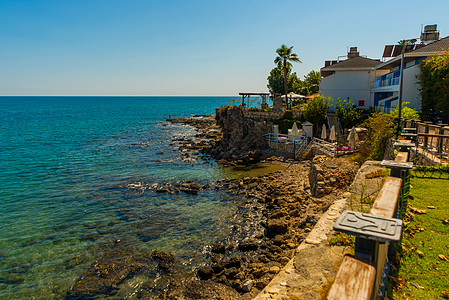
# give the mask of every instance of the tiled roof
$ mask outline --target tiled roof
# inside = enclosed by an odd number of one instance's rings
[[[320,69],[323,71],[331,71],[335,69],[345,69],[366,68],[370,68],[374,67],[380,63],[380,61],[362,57],[358,56],[353,58],[345,60],[329,66]]]
[[[409,52],[410,53],[430,53],[446,51],[449,49],[449,36],[429,44],[416,50]]]

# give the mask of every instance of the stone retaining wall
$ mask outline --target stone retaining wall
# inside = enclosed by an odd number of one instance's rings
[[[274,120],[282,119],[284,117],[285,111],[286,110],[274,111],[268,111],[270,112],[262,111],[258,111],[244,110],[243,113],[244,117],[249,118],[255,119]],[[299,111],[291,111],[293,118],[293,119],[297,119],[301,118],[303,112]]]

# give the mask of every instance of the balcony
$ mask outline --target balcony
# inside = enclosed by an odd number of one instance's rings
[[[400,71],[396,71],[381,76],[376,78],[375,85],[375,87],[382,87],[399,85],[400,79]]]

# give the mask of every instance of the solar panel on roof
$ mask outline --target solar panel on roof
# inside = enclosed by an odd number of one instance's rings
[[[402,52],[403,45],[395,45],[394,48],[392,56],[394,57],[400,55]]]
[[[391,57],[392,55],[391,56],[394,46],[392,45],[386,45],[384,49],[384,51],[382,57]]]

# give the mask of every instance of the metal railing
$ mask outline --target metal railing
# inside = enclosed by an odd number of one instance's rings
[[[294,154],[297,153],[297,149],[300,149],[303,145],[307,143],[305,135],[287,135],[275,133],[269,133],[265,135],[268,143],[270,147],[280,151],[289,152]]]
[[[269,133],[265,135],[268,143],[270,147],[277,150],[286,152],[293,153],[295,159],[301,160],[305,158],[312,149],[316,152],[331,157],[337,156],[336,144],[332,143],[317,138],[313,138],[308,141],[305,135],[300,136],[294,135],[286,135],[273,133]]]
[[[336,145],[333,143],[325,141],[321,139],[315,138],[313,138],[312,141],[313,145],[315,146],[317,150],[328,156],[334,157],[338,155],[337,154]]]

